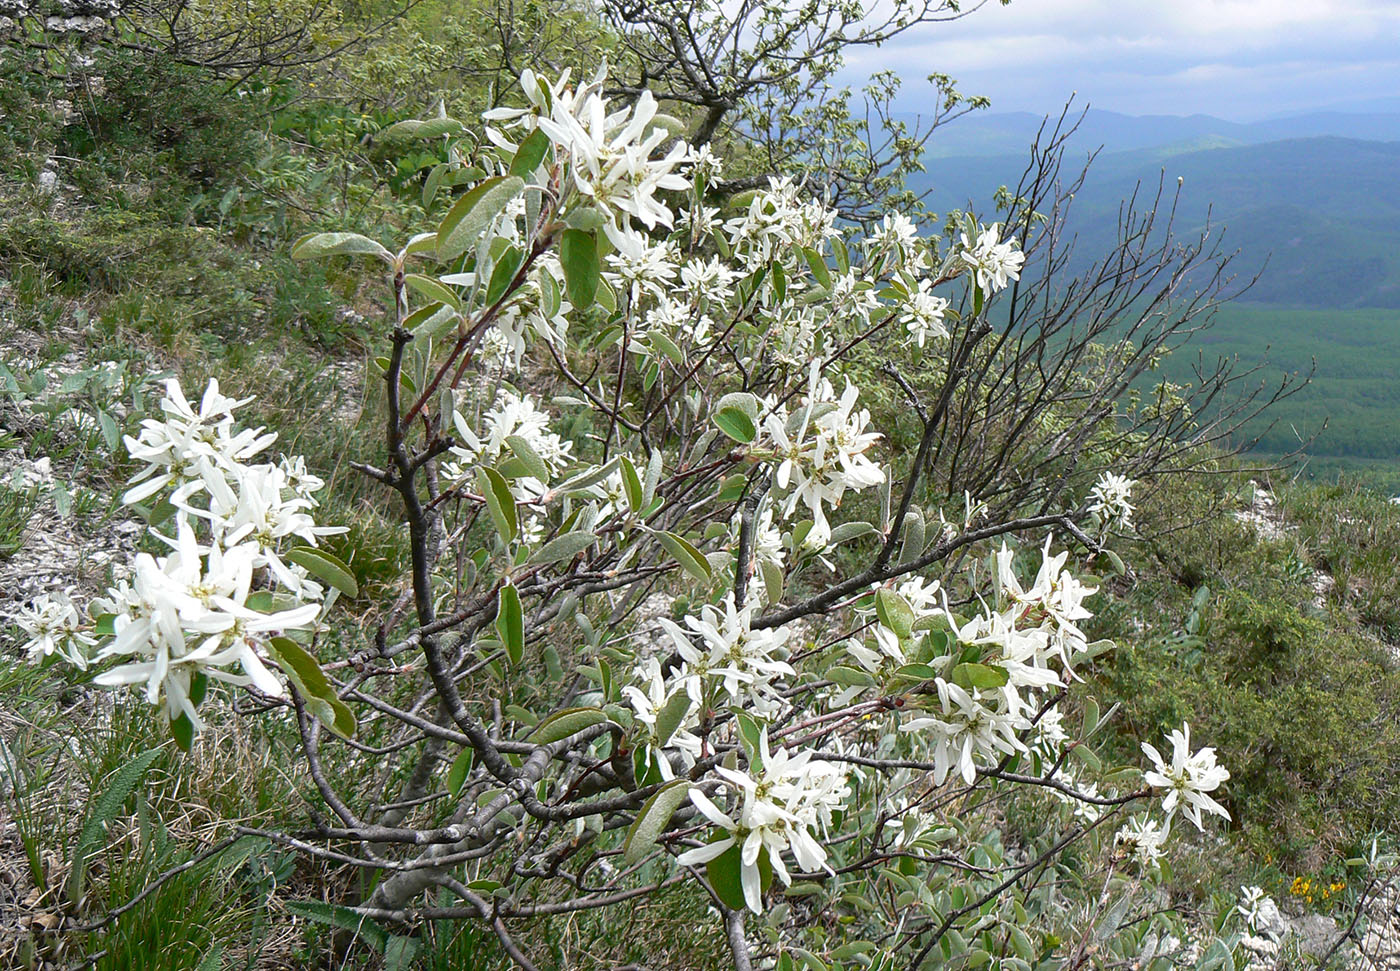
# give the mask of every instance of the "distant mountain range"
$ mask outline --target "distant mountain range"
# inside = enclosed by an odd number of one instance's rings
[[[1267,263],[1267,271],[1245,297],[1250,302],[1307,307],[1356,308],[1400,308],[1400,111],[1363,114],[1324,112],[1243,124],[1202,115],[1134,117],[1090,110],[1066,149],[1065,176],[1072,176],[1091,151],[1101,149],[1073,205],[1070,227],[1085,258],[1103,254],[1114,240],[1120,206],[1139,182],[1152,190],[1163,180],[1170,194],[1183,179],[1177,229],[1190,236],[1207,224],[1223,232],[1227,249],[1240,249],[1235,270],[1247,279]],[[986,214],[997,186],[1015,185],[1026,165],[1029,147],[1042,120],[1027,113],[965,117],[936,132],[925,158],[926,172],[910,181],[916,191],[929,191],[925,204],[936,213],[969,206]]]
[[[1207,115],[1174,116],[1168,115],[1131,116],[1103,110],[1069,111],[1068,120],[1080,119],[1073,144],[1115,152],[1158,147],[1179,147],[1187,145],[1229,147],[1308,137],[1329,136],[1376,141],[1400,141],[1400,103],[1389,109],[1367,113],[1322,111],[1245,123],[1233,122]],[[926,157],[985,156],[1024,153],[1045,118],[1029,113],[971,114],[938,129],[926,149]],[[912,122],[916,115],[904,112],[901,119]]]

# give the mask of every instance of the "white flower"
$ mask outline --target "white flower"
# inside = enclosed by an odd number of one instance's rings
[[[622,693],[634,710],[637,721],[646,726],[652,744],[679,754],[685,766],[693,766],[701,753],[702,745],[701,739],[689,730],[699,724],[699,708],[689,696],[682,677],[669,683],[663,676],[659,660],[651,656],[635,668],[634,675],[640,683],[623,687]],[[657,733],[657,720],[663,709],[677,696],[684,696],[688,699],[689,707],[671,733],[664,746],[660,746],[660,740]],[[663,778],[669,780],[675,776],[670,761],[663,756],[658,762]]]
[[[257,551],[251,543],[223,551],[216,545],[209,549],[206,565],[189,522],[181,516],[175,552],[158,560],[145,553],[137,555],[131,583],[111,589],[98,606],[114,616],[115,637],[100,650],[95,660],[121,657],[134,659],[98,675],[93,682],[105,685],[145,683],[147,699],[154,705],[163,702],[169,720],[186,714],[196,729],[202,726],[190,697],[191,679],[197,673],[235,684],[252,684],[268,694],[282,695],[282,682],[266,668],[254,647],[262,635],[311,627],[321,609],[314,603],[273,614],[259,614],[245,607]],[[226,669],[236,663],[243,673]]]
[[[97,643],[84,630],[81,616],[69,597],[62,593],[37,596],[30,606],[22,607],[11,619],[31,638],[19,648],[33,660],[56,654],[81,669],[86,669],[88,662],[86,649]]]
[[[1137,482],[1111,472],[1105,472],[1090,492],[1090,511],[1099,514],[1106,524],[1126,529],[1130,526],[1134,507],[1130,501],[1131,491]]]
[[[1115,834],[1114,842],[1116,847],[1129,854],[1144,869],[1156,868],[1163,855],[1163,847],[1170,834],[1170,818],[1162,825],[1145,815],[1138,817],[1134,817]]]
[[[235,400],[221,394],[216,380],[211,379],[197,411],[187,401],[177,379],[166,381],[166,395],[160,405],[166,416],[164,420],[145,419],[138,437],[126,436],[124,440],[130,457],[147,465],[131,479],[132,487],[121,497],[124,504],[138,503],[169,486],[183,486],[200,477],[199,470],[203,463],[233,472],[276,440],[276,433],[264,434],[261,428],[234,431],[233,410],[252,399]]]
[[[740,846],[741,880],[746,906],[756,914],[762,911],[759,855],[766,848],[773,871],[786,886],[793,882],[782,854],[788,851],[801,869],[811,872],[821,869],[832,872],[826,862],[827,852],[812,834],[812,829],[829,827],[833,811],[841,807],[849,793],[844,771],[832,763],[812,759],[810,749],[792,757],[784,748],[772,754],[766,732],[761,737],[755,765],[751,764],[747,773],[720,767],[714,771],[741,797],[738,812],[725,813],[698,788],[690,789],[691,802],[706,818],[728,834],[719,840],[682,853],[676,860],[687,867],[711,861],[736,845]]]
[[[497,111],[487,113],[488,120],[509,120],[531,129],[536,122],[554,144],[558,158],[566,162],[581,203],[614,220],[617,213],[629,214],[651,230],[658,225],[669,227],[674,223],[671,211],[655,197],[657,192],[689,189],[690,181],[675,170],[689,161],[691,148],[680,140],[660,159],[651,156],[673,137],[665,127],[655,123],[658,105],[650,91],[644,91],[631,108],[610,113],[599,90],[606,75],[602,72],[578,92],[568,92],[564,77],[550,99],[548,114],[519,113],[510,118]]]
[[[860,391],[849,382],[838,399],[829,380],[820,377],[819,365],[814,361],[809,380],[809,390],[799,410],[790,417],[778,403],[772,401],[762,423],[765,439],[758,447],[766,447],[778,464],[774,480],[779,489],[788,491],[780,509],[785,517],[791,516],[799,502],[805,504],[814,518],[813,532],[818,537],[830,534],[825,509],[838,507],[847,490],[859,491],[884,482],[884,471],[865,454],[882,435],[866,430],[871,420],[868,409],[856,409]]]
[[[1266,897],[1263,889],[1257,886],[1240,886],[1240,901],[1236,909],[1250,930],[1258,931],[1264,901]]]
[[[696,303],[705,300],[713,302],[723,302],[733,295],[732,283],[741,275],[736,271],[731,270],[722,263],[718,257],[712,257],[708,260],[697,258],[690,259],[681,269],[681,290]]]
[[[1025,719],[1001,709],[997,695],[985,699],[979,690],[968,691],[939,677],[935,683],[938,706],[910,719],[900,727],[905,732],[927,732],[933,742],[935,767],[934,780],[938,786],[943,783],[954,766],[967,784],[975,783],[977,766],[994,766],[1003,756],[1026,750],[1015,734],[1028,724]]]
[[[617,249],[606,257],[606,263],[612,270],[603,275],[610,284],[619,286],[628,293],[634,303],[648,296],[659,299],[665,298],[667,289],[677,273],[678,256],[674,243],[669,241],[655,246],[646,235],[629,229],[609,227],[605,228],[609,239]]]
[[[1010,236],[1005,242],[1001,241],[999,224],[993,224],[978,235],[975,243],[971,242],[966,233],[961,234],[962,244],[961,260],[974,272],[978,286],[989,295],[1005,288],[1011,280],[1018,280],[1026,256],[1017,249],[1017,240]]]
[[[760,713],[773,711],[782,703],[775,693],[774,680],[796,673],[790,665],[776,656],[792,634],[786,626],[752,631],[750,624],[757,603],[751,600],[742,610],[736,610],[732,595],[725,600],[723,612],[710,604],[703,607],[701,617],[687,616],[684,622],[688,631],[665,617],[658,621],[671,637],[686,665],[687,676],[697,682],[690,691],[693,698],[707,697],[706,686],[720,688],[733,703],[752,707]]]
[[[1076,622],[1093,617],[1092,612],[1083,606],[1083,601],[1098,590],[1084,585],[1071,573],[1063,568],[1068,558],[1068,550],[1052,556],[1050,552],[1051,537],[1047,537],[1042,553],[1042,562],[1034,582],[1029,589],[1023,589],[1012,568],[1014,553],[1004,544],[995,555],[994,585],[998,598],[1015,609],[1019,628],[1033,623],[1049,635],[1045,645],[1048,654],[1040,660],[1045,664],[1051,654],[1057,656],[1069,671],[1071,656],[1087,647],[1087,639]]]
[[[1203,829],[1202,812],[1209,812],[1220,816],[1227,820],[1231,818],[1227,810],[1207,794],[1214,791],[1231,776],[1228,770],[1217,765],[1213,747],[1203,748],[1194,754],[1190,752],[1190,724],[1183,724],[1182,731],[1173,730],[1170,736],[1173,746],[1172,760],[1168,765],[1155,747],[1147,743],[1142,743],[1142,750],[1153,761],[1154,769],[1145,773],[1144,778],[1149,786],[1168,790],[1162,804],[1169,820],[1178,809],[1199,828]]]
[[[919,282],[918,289],[911,292],[900,308],[898,320],[913,341],[922,349],[930,337],[947,337],[949,332],[944,322],[944,316],[949,304],[948,299],[931,294],[932,281],[925,279]]]

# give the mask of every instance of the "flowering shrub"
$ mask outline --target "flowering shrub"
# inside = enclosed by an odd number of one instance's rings
[[[532,966],[513,930],[522,920],[608,907],[692,881],[721,914],[737,967],[943,959],[1030,969],[1038,951],[1017,883],[1102,827],[1120,850],[1141,873],[1154,869],[1177,811],[1201,827],[1228,777],[1209,747],[1192,752],[1188,727],[1171,735],[1171,761],[1145,743],[1150,769],[1103,772],[1085,742],[1107,719],[1088,698],[1066,705],[1077,671],[1113,645],[1090,641],[1083,628],[1101,584],[1079,571],[1132,516],[1127,474],[1073,475],[1037,501],[1000,489],[986,500],[941,489],[929,471],[963,382],[996,359],[988,317],[1029,259],[1013,233],[969,218],[945,239],[922,238],[910,220],[892,214],[863,239],[783,178],[721,209],[706,192],[722,162],[680,142],[648,93],[619,109],[603,97],[604,73],[578,86],[525,75],[526,106],[487,113],[489,147],[470,158],[462,140],[428,188],[466,187],[440,224],[395,252],[355,234],[323,233],[299,241],[294,256],[366,255],[386,265],[397,312],[383,358],[386,441],[355,467],[399,498],[413,566],[370,641],[338,651],[318,634],[336,622],[336,596],[358,596],[352,570],[318,546],[317,480],[297,458],[253,465],[275,436],[237,426],[234,402],[211,384],[196,408],[171,381],[158,419],[125,445],[142,467],[123,498],[144,507],[166,556],[139,555],[130,576],[85,610],[53,600],[23,616],[31,653],[99,667],[99,684],[139,684],[188,747],[211,679],[254,692],[270,708],[293,706],[310,774],[332,815],[314,823],[338,859],[382,871],[349,920],[480,919],[519,965]],[[996,844],[988,792],[1044,792],[1068,806],[1066,828],[1014,853]],[[389,809],[323,772],[319,723],[395,766]],[[920,422],[913,456],[893,455],[866,402],[873,354]],[[926,397],[893,364],[915,355],[942,383]],[[460,137],[463,126],[446,119],[405,123],[399,134]],[[285,845],[320,853],[306,840],[272,832]]]

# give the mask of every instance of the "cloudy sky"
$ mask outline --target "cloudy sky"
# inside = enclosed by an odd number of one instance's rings
[[[1400,0],[1015,0],[1007,7],[993,0],[960,21],[924,25],[881,49],[850,58],[852,70],[862,73],[893,66],[916,92],[915,79],[937,70],[953,75],[965,92],[990,95],[993,111],[1051,112],[1073,92],[1095,107],[1133,114],[1210,114],[1242,122],[1318,108],[1366,110],[1382,104],[1391,111],[1400,107]],[[916,111],[919,101],[912,91],[901,106]]]

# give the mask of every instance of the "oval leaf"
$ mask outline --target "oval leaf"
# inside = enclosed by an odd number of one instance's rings
[[[478,473],[478,485],[498,532],[507,545],[516,538],[518,528],[517,513],[514,498],[504,477],[497,470],[483,466]]]
[[[876,612],[881,623],[903,640],[912,634],[915,617],[912,609],[903,597],[893,591],[881,588],[876,594]]]
[[[505,441],[515,456],[524,465],[530,476],[545,484],[549,481],[550,473],[548,465],[525,437],[518,435],[507,436]]]
[[[576,311],[585,310],[593,304],[598,290],[600,271],[596,242],[592,234],[576,229],[566,229],[562,235],[559,250],[559,258],[565,274],[565,291],[568,299]]]
[[[511,163],[510,175],[528,178],[541,164],[550,144],[549,138],[542,129],[537,128],[521,142]]]
[[[757,429],[752,418],[739,408],[729,407],[720,410],[713,415],[712,419],[717,427],[729,437],[734,440],[743,444],[751,443],[757,435]]]
[[[353,598],[358,595],[358,587],[354,576],[349,567],[335,556],[322,550],[310,547],[298,547],[291,550],[285,555],[285,560],[302,567],[318,579],[322,580],[348,597]]]
[[[685,780],[675,780],[662,786],[646,801],[628,830],[624,845],[624,861],[630,864],[637,862],[649,852],[664,831],[676,811],[688,799],[690,784]]]
[[[498,600],[498,612],[495,623],[512,664],[519,664],[523,657],[524,639],[522,606],[518,592],[514,585],[508,584],[501,588]]]
[[[706,558],[690,543],[678,535],[667,531],[659,531],[656,536],[666,550],[686,572],[702,582],[708,583],[711,578],[711,568]]]
[[[540,722],[533,732],[528,736],[527,741],[541,746],[564,739],[578,732],[608,720],[606,713],[597,707],[576,707],[559,711]]]
[[[965,662],[955,665],[952,671],[952,678],[955,683],[967,690],[974,688],[989,690],[1001,687],[1008,683],[1009,675],[1006,669],[998,666],[969,662]]]
[[[337,255],[372,255],[392,265],[394,261],[393,254],[379,243],[362,235],[354,233],[320,233],[302,236],[292,247],[291,256],[294,260],[301,260],[319,258]]]
[[[531,558],[530,562],[536,564],[546,564],[570,560],[580,553],[586,550],[597,540],[593,533],[581,530],[562,534],[544,545]]]
[[[659,747],[665,747],[692,708],[693,703],[685,690],[680,690],[669,697],[656,716],[655,725],[656,742]]]
[[[437,251],[442,260],[451,260],[475,245],[491,222],[524,187],[523,180],[515,176],[500,176],[483,181],[460,198],[439,226],[437,237]]]

